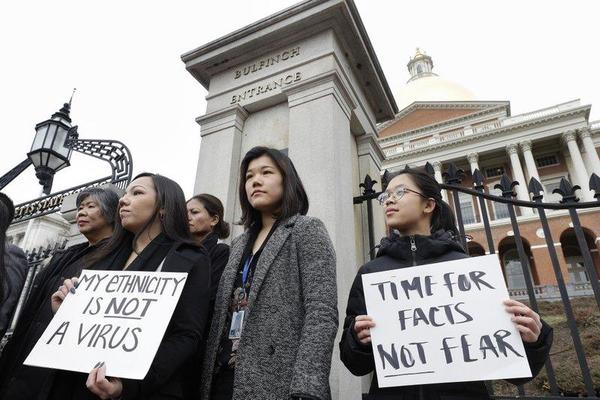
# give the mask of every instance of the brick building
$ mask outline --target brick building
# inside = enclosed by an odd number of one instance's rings
[[[582,201],[594,201],[588,182],[592,173],[600,174],[600,160],[598,154],[600,143],[600,121],[589,122],[591,105],[581,104],[579,99],[517,115],[512,115],[509,101],[477,101],[467,89],[434,74],[432,58],[418,50],[408,64],[411,78],[396,97],[400,111],[392,120],[378,126],[379,144],[385,156],[382,168],[394,171],[407,165],[416,166],[429,162],[433,164],[437,181],[442,181],[442,172],[452,162],[467,173],[462,185],[472,185],[472,173],[477,167],[486,177],[486,193],[501,194],[494,187],[505,172],[515,180],[525,183],[533,176],[544,185],[544,201],[555,202],[561,197],[552,193],[563,177],[583,188],[577,192]],[[567,210],[549,211],[547,213],[562,272],[573,296],[590,293],[589,279],[583,266],[583,261]],[[526,252],[529,256],[533,280],[541,297],[554,297],[556,282],[540,222],[535,212],[528,208],[517,208],[518,221]],[[524,294],[525,282],[515,244],[506,205],[488,201],[487,206],[491,221],[495,249],[500,259],[511,295]],[[468,246],[472,255],[486,254],[486,240],[477,199],[461,192],[459,198],[466,233],[473,237]],[[600,273],[598,246],[600,239],[600,209],[587,209],[579,212],[588,245],[597,269]],[[525,184],[515,188],[519,200],[531,200]]]

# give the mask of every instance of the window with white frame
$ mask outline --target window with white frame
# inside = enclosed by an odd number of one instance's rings
[[[492,205],[494,213],[495,220],[504,219],[509,218],[509,213],[507,204],[498,202],[496,201],[492,201]],[[489,185],[488,190],[491,195],[502,197],[502,190],[494,188],[496,183]]]
[[[559,165],[558,155],[556,154],[549,154],[541,156],[535,158],[535,163],[538,168],[543,168],[545,167]]]
[[[504,174],[505,170],[503,166],[497,166],[493,167],[489,167],[485,168],[485,175],[487,178],[491,178],[500,176]]]
[[[549,178],[542,178],[542,184],[545,190],[544,199],[545,202],[555,203],[559,202],[562,198],[559,194],[555,194],[551,193],[556,189],[559,188],[560,184],[562,178],[568,178],[565,176],[557,176]]]
[[[477,222],[474,209],[473,202],[473,196],[469,194],[465,193],[459,192],[459,201],[462,219],[464,225],[473,224]]]

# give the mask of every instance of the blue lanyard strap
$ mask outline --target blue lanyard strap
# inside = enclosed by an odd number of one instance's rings
[[[248,279],[250,268],[253,258],[254,255],[250,255],[252,256],[248,257],[245,263],[243,268],[242,275],[243,285],[245,286]]]

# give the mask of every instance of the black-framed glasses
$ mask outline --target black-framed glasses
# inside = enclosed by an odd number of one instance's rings
[[[382,192],[377,198],[378,202],[383,206],[392,195],[399,201],[406,193],[410,192],[418,195],[426,199],[430,198],[416,191],[407,188],[403,186],[399,186],[391,192]]]

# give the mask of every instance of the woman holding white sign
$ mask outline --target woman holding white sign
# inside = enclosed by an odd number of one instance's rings
[[[188,274],[183,290],[157,352],[144,380],[121,379],[107,376],[107,367],[101,359],[87,377],[73,381],[70,386],[62,385],[53,390],[51,399],[115,398],[130,399],[183,399],[183,370],[186,362],[193,356],[202,337],[209,313],[210,291],[210,262],[206,250],[196,245],[190,236],[185,199],[182,189],[176,182],[157,174],[143,173],[133,179],[119,203],[119,222],[111,239],[90,261],[91,269],[108,270],[183,272]],[[58,308],[67,294],[76,292],[77,279],[66,280],[60,290],[52,296],[53,309]]]
[[[379,197],[380,204],[384,207],[387,226],[394,233],[382,240],[376,259],[362,266],[357,275],[350,292],[340,347],[340,359],[353,374],[363,376],[375,370],[375,358],[372,350],[370,329],[376,326],[377,322],[367,314],[362,279],[363,274],[456,260],[468,257],[457,238],[458,234],[452,209],[442,199],[440,186],[433,177],[420,169],[404,169],[390,180],[386,189]],[[369,391],[370,399],[489,399],[484,382],[461,382],[380,388],[375,374]],[[521,336],[533,376],[539,372],[548,356],[552,340],[552,329],[540,319],[539,315],[524,304],[508,299],[505,303],[507,313],[514,314],[512,320]],[[515,384],[525,383],[528,379],[510,380]]]
[[[242,211],[241,220],[247,231],[233,241],[229,261],[223,273],[216,298],[213,318],[204,361],[200,398],[213,400],[278,399],[330,399],[329,376],[331,358],[338,322],[334,250],[324,225],[320,220],[305,215],[308,210],[308,199],[301,181],[290,159],[279,150],[256,146],[245,155],[240,170],[239,198]]]

